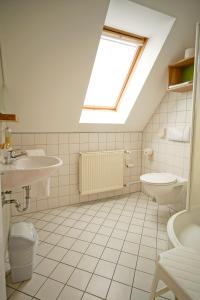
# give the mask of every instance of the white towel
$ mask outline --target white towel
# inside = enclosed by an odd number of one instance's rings
[[[174,141],[185,142],[189,142],[190,140],[190,127],[188,126],[184,126],[186,127],[169,127],[167,130],[167,136],[168,140]]]
[[[36,183],[31,186],[31,197],[33,198],[37,198],[39,199],[48,197],[50,194],[50,177]],[[45,155],[45,151],[42,149],[29,149],[31,150],[26,150],[27,156],[43,156]]]

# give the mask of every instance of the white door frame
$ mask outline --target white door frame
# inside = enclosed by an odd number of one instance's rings
[[[0,176],[0,299],[2,300],[6,300],[6,290],[5,275],[5,271],[4,254],[4,246],[3,229],[3,219],[2,212],[1,195],[1,174]]]
[[[191,148],[190,159],[190,179],[188,184],[187,207],[188,210],[193,209],[200,206],[199,193],[200,169],[199,149],[200,143],[199,139],[200,123],[200,22],[198,22],[196,26],[196,33],[195,54],[194,77],[193,90],[193,94],[192,123],[193,121],[192,128]]]

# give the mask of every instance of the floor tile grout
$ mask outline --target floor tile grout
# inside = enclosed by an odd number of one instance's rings
[[[112,282],[116,282],[131,289],[129,299],[132,299],[133,288],[144,292],[144,290],[134,286],[134,282],[136,273],[138,271],[146,274],[152,276],[151,272],[138,269],[138,262],[139,258],[155,263],[155,259],[140,255],[140,250],[142,246],[155,249],[157,253],[164,250],[158,248],[158,241],[163,241],[162,247],[167,242],[162,235],[158,236],[158,232],[165,233],[166,221],[170,214],[167,210],[160,210],[159,206],[150,201],[149,198],[142,193],[137,192],[128,195],[124,195],[113,198],[98,200],[94,202],[88,202],[84,204],[70,206],[33,213],[27,215],[23,215],[24,221],[32,220],[38,231],[45,232],[43,237],[39,240],[40,245],[49,245],[49,250],[44,254],[38,253],[38,257],[39,261],[35,268],[41,264],[46,259],[56,262],[55,266],[47,276],[39,273],[34,268],[34,273],[39,275],[45,277],[45,281],[32,297],[36,299],[38,293],[49,279],[53,280],[58,283],[63,285],[56,299],[58,299],[65,287],[70,286],[77,290],[82,291],[81,300],[86,292],[96,297],[98,297],[87,290],[93,275],[97,275],[110,281],[105,298],[99,297],[99,299],[107,299],[111,286]],[[65,283],[50,277],[59,265],[71,266],[63,261],[64,257],[70,252],[68,251],[73,251],[81,255],[72,272]],[[91,275],[83,291],[78,288],[70,285],[70,279],[74,273],[79,270],[86,272]],[[134,270],[133,278],[131,285],[114,279],[115,272],[118,266],[122,266],[126,269]],[[114,269],[111,278],[97,274],[95,272],[100,261],[102,261],[114,264]],[[78,266],[81,260],[86,255],[96,258],[96,265],[92,272]],[[122,253],[129,255],[133,255],[136,257],[135,266],[131,267],[118,262]],[[115,262],[102,257],[106,249],[118,251],[118,258]],[[103,248],[100,258],[87,253],[87,251],[92,244]],[[47,257],[57,247],[67,250],[61,258],[57,259]],[[81,242],[87,246],[85,250],[81,252],[72,249],[75,244]],[[58,245],[65,237],[73,240],[69,248]],[[132,251],[123,248],[126,242],[132,245],[137,245],[138,249],[137,254]],[[143,237],[148,237],[150,241],[155,240],[155,247],[151,245],[147,245],[141,243]],[[81,235],[85,232],[91,233],[95,235],[87,240],[81,239]],[[120,241],[121,246],[117,247],[108,245],[111,239]],[[65,226],[67,231],[62,234],[55,232],[61,226]],[[138,232],[129,230],[131,226],[139,226],[142,230]],[[116,229],[119,232],[123,232],[124,236],[119,237],[113,236]],[[18,291],[27,294],[19,290],[21,284],[15,288],[12,294]],[[66,220],[74,220],[70,225],[65,225]],[[131,240],[134,236],[140,238],[137,242]],[[95,242],[97,236],[104,240]],[[51,235],[53,239],[55,233],[55,240],[50,241]],[[49,230],[43,228],[49,224]],[[80,221],[79,228],[75,225]],[[93,220],[101,224],[92,223]],[[18,220],[17,215],[13,221]],[[67,233],[72,230],[72,235]],[[73,229],[77,230],[77,236],[75,230],[73,234]],[[91,225],[91,229],[87,226]],[[99,220],[94,219],[99,217]],[[88,223],[85,225],[82,222]],[[157,228],[150,228],[155,226]],[[154,230],[156,235],[154,236]]]

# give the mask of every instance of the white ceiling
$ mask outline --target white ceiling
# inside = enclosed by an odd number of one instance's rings
[[[168,65],[173,62],[184,57],[184,52],[186,48],[194,47],[195,43],[195,38],[196,22],[200,21],[200,0],[169,0],[165,1],[147,0],[135,0],[137,1],[132,1],[175,17],[176,21],[157,59],[137,101],[137,102],[132,111],[126,125],[129,129],[132,123],[135,129],[143,129],[158,105],[165,93],[167,85]]]
[[[45,131],[52,132],[75,131],[125,131],[142,130],[149,119],[165,93],[167,82],[167,65],[175,60],[183,57],[185,48],[194,46],[195,32],[195,24],[200,18],[200,0],[168,0],[164,1],[150,0],[142,0],[132,1],[175,17],[176,21],[153,67],[131,112],[127,121],[124,125],[111,125],[79,124],[80,113],[92,68],[101,32],[105,19],[108,7],[108,0],[89,0],[61,1],[49,0],[45,1],[3,0],[0,4],[1,41],[3,46],[3,54],[8,92],[5,103],[8,112],[16,112],[20,119],[19,123],[12,126],[15,131],[28,132],[41,132]],[[120,18],[127,18],[121,14]]]

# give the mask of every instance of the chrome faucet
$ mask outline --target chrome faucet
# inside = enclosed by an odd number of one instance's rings
[[[4,153],[5,164],[11,164],[14,159],[22,156],[27,156],[27,152],[23,150],[19,149],[14,149],[16,150],[6,150]]]

